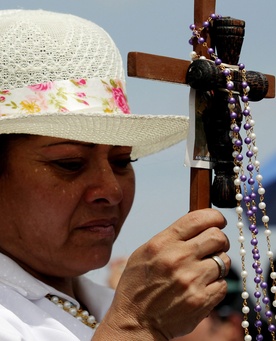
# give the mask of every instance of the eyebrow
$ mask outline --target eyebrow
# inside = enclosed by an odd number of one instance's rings
[[[89,143],[78,141],[71,140],[68,140],[64,141],[59,141],[51,143],[42,146],[45,147],[49,147],[63,145],[71,145],[85,147],[89,148],[93,148],[100,144],[94,143]],[[110,147],[117,148],[132,148],[128,146],[111,145],[110,146]]]
[[[43,145],[43,147],[47,147],[63,145],[71,145],[82,146],[90,148],[94,148],[97,144],[93,143],[88,143],[77,141],[73,141],[70,140],[66,141],[59,141],[52,143],[48,143],[50,144]]]

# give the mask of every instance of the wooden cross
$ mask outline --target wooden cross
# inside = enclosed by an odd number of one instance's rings
[[[186,79],[187,71],[190,65],[190,61],[155,55],[137,52],[130,52],[128,55],[128,76],[169,82],[183,84],[187,84]],[[210,196],[212,176],[212,171],[207,169],[195,168],[191,168],[190,187],[190,210],[194,210],[204,208],[211,207],[211,201]],[[194,22],[197,27],[201,27],[203,22],[213,13],[215,13],[216,0],[194,0]],[[275,76],[265,75],[269,83],[266,98],[271,98],[275,97]],[[195,47],[195,51],[200,55],[208,57],[206,50],[202,45],[198,44]],[[207,35],[206,40],[209,47],[211,43],[211,38]]]

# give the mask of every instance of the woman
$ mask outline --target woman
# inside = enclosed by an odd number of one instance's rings
[[[115,293],[109,289],[95,284],[82,275],[89,271],[103,267],[109,260],[112,247],[131,208],[134,196],[135,178],[131,162],[138,158],[168,147],[186,137],[188,121],[185,117],[131,115],[125,94],[122,62],[119,52],[108,34],[95,24],[71,15],[39,11],[2,11],[0,25],[2,32],[0,81],[1,85],[0,126],[1,141],[0,212],[1,219],[0,236],[0,341],[23,340],[57,340],[61,341],[92,340],[166,340],[190,332],[225,296],[227,285],[223,278],[230,266],[230,260],[226,253],[229,247],[228,240],[221,230],[226,224],[224,217],[218,212],[210,209],[189,213],[158,234],[131,255]]]

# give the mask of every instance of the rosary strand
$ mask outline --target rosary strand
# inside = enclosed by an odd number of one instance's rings
[[[236,105],[236,100],[233,94],[234,85],[231,74],[231,70],[222,63],[215,53],[214,49],[210,48],[201,34],[203,30],[208,28],[213,21],[221,18],[221,15],[211,14],[200,28],[196,28],[195,24],[189,25],[193,35],[189,41],[192,46],[197,38],[197,43],[203,45],[214,62],[224,75],[226,80],[226,89],[228,93],[228,105],[231,123],[230,126],[230,135],[233,145],[233,159],[235,178],[234,182],[236,191],[236,197],[237,205],[236,209],[237,219],[237,227],[239,232],[239,236],[241,264],[242,269],[241,274],[243,290],[241,295],[243,300],[242,312],[244,317],[242,324],[245,333],[244,340],[249,341],[253,340],[249,330],[249,322],[248,315],[250,311],[248,304],[249,294],[247,290],[247,278],[248,274],[245,264],[245,256],[246,256],[242,202],[244,202],[246,209],[246,213],[249,223],[249,230],[251,233],[251,239],[253,263],[252,266],[255,271],[255,293],[254,291],[256,319],[255,323],[258,333],[256,340],[263,341],[261,314],[263,304],[265,308],[264,314],[268,323],[268,329],[272,337],[272,341],[275,341],[275,334],[276,328],[273,322],[273,315],[270,309],[270,301],[267,295],[268,286],[264,279],[261,265],[260,252],[258,248],[258,241],[257,236],[259,232],[256,226],[256,215],[259,209],[262,214],[262,221],[265,228],[265,234],[267,245],[267,256],[269,260],[271,271],[270,275],[273,281],[271,289],[272,293],[276,295],[276,274],[274,270],[273,257],[270,240],[271,231],[268,226],[269,218],[266,213],[266,205],[264,199],[265,190],[262,185],[262,177],[260,173],[260,163],[257,159],[258,149],[256,145],[256,136],[253,129],[255,124],[251,114],[251,110],[249,106],[248,96],[250,89],[247,82],[245,66],[241,62],[238,66],[242,76],[242,86],[243,92],[241,99],[244,104],[244,108],[242,113],[245,120],[244,128],[246,135],[244,142],[247,147],[246,155],[248,159],[248,164],[246,168],[249,177],[246,176],[243,164],[242,146],[243,142],[240,135],[240,126],[236,123],[237,115],[235,111]],[[205,58],[194,51],[190,54],[192,60]],[[255,192],[255,182],[257,182],[258,191],[258,195]],[[276,296],[272,304],[276,307]],[[257,196],[260,204],[256,204]],[[254,172],[257,173],[254,180]],[[251,188],[249,193],[248,186]]]

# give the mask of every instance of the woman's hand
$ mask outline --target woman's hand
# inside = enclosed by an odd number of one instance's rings
[[[210,257],[217,254],[224,262],[228,271],[230,267],[230,259],[225,253],[229,248],[229,243],[227,238],[221,230],[226,224],[224,217],[215,209],[206,209],[189,213],[155,236],[135,251],[129,259],[118,285],[112,306],[96,332],[93,340],[143,340],[147,341],[154,340],[168,340],[174,337],[191,332],[200,321],[207,316],[210,312],[225,296],[227,289],[227,284],[223,279],[219,279],[219,265]]]

